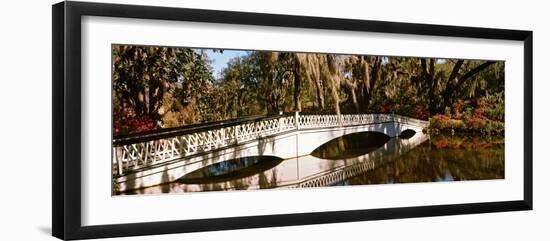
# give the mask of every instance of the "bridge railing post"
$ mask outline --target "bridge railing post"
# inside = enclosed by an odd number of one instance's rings
[[[400,125],[402,123],[398,122],[401,120],[396,120],[395,116],[395,112],[393,110],[391,113],[391,119],[394,130],[394,136],[399,136],[401,130]]]
[[[122,157],[122,152],[120,157],[118,154],[119,152],[117,147],[113,147],[113,159],[115,160],[117,167],[117,173],[118,175],[122,175],[123,174]]]
[[[233,126],[234,130],[233,129],[234,133],[234,140],[235,138],[234,142],[235,144],[239,143],[239,125],[237,125]]]
[[[299,114],[299,112],[297,111],[295,111],[295,127],[296,129],[300,129]]]

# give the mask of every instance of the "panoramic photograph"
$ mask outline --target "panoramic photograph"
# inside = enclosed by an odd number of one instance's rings
[[[324,187],[358,185],[445,182],[504,179],[505,61],[487,60],[301,52],[131,45],[113,44],[111,48],[112,88],[112,195],[143,195],[150,194]]]

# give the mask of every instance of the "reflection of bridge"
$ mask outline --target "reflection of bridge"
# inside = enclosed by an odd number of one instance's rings
[[[281,116],[245,121],[218,124],[199,127],[151,132],[137,136],[115,139],[113,143],[113,180],[116,190],[121,191],[151,186],[174,181],[183,176],[200,168],[227,160],[250,156],[267,155],[275,156],[285,159],[308,155],[319,146],[335,138],[348,134],[371,131],[383,133],[391,137],[397,136],[405,130],[409,129],[419,132],[427,126],[427,122],[397,115],[385,114],[373,114],[343,115],[339,117],[335,115],[299,115],[293,116]]]
[[[250,176],[244,177],[229,178],[217,181],[200,183],[186,182],[184,184],[177,182],[169,183],[141,189],[136,193],[145,194],[156,194],[164,192],[176,193],[189,192],[223,190],[247,190],[271,188],[292,188],[319,187],[343,184],[350,178],[364,174],[379,167],[397,160],[403,154],[421,144],[428,139],[428,135],[423,133],[417,133],[412,137],[407,139],[399,138],[392,138],[382,146],[376,150],[363,155],[336,160],[322,159],[311,155],[303,156],[287,159],[273,167]]]

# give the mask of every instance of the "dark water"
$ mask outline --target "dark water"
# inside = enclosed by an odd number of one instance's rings
[[[229,160],[208,166],[195,171],[188,174],[178,180],[179,183],[188,184],[201,184],[221,182],[244,178],[257,174],[270,169],[281,163],[284,159],[272,156],[253,156]]]
[[[334,160],[355,157],[363,155],[373,151],[383,146],[390,138],[390,137],[382,133],[374,132],[361,132],[343,136],[332,140],[322,145],[313,151],[311,155],[317,158]]]
[[[473,180],[504,179],[504,139],[457,136],[428,136],[422,133],[404,132],[400,137],[390,138],[383,134],[370,132],[352,134],[337,138],[321,145],[309,155],[285,160],[272,156],[258,156],[229,160],[208,166],[190,173],[172,183],[141,189],[136,193],[145,194],[168,192],[184,192],[278,188],[308,187],[319,186],[380,184]]]
[[[355,185],[397,183],[431,182],[446,181],[480,180],[491,179],[504,179],[504,138],[483,138],[452,136],[436,136],[405,153],[399,157],[363,174],[352,177],[337,184],[340,185]]]

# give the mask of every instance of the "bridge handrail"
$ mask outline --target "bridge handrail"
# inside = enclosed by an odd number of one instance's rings
[[[113,172],[120,175],[125,172],[170,161],[176,159],[214,150],[234,144],[245,142],[262,137],[302,129],[320,128],[379,123],[393,121],[404,123],[414,123],[420,125],[427,125],[427,122],[392,114],[352,114],[348,115],[281,115],[249,120],[218,123],[214,125],[203,125],[193,128],[172,130],[164,132],[149,133],[144,136],[136,136],[113,141]]]
[[[248,123],[251,123],[264,120],[279,119],[277,118],[293,116],[289,114],[284,114],[282,115],[267,115],[255,116],[231,119],[227,120],[204,123],[195,124],[178,127],[158,129],[123,135],[113,137],[113,145],[116,146],[125,145],[167,138],[188,134],[200,132],[232,126]]]
[[[151,166],[155,164],[214,150],[234,144],[245,142],[264,136],[271,135],[295,129],[295,117],[282,115],[277,117],[267,118],[257,121],[249,121],[220,125],[213,129],[209,128],[201,131],[194,130],[174,133],[163,133],[169,136],[160,138],[160,135],[141,137],[128,144],[113,145],[113,156],[114,172],[121,174],[126,171],[138,169],[142,167]],[[201,129],[208,128],[203,126]]]
[[[158,129],[129,134],[114,136],[112,140],[114,146],[118,146],[131,144],[172,137],[193,133],[211,130],[220,128],[265,120],[275,119],[285,117],[294,116],[294,113],[286,113],[282,115],[262,115],[238,118],[226,120],[204,123],[195,124],[178,127]],[[407,121],[407,123],[424,123],[424,121],[407,116],[398,114],[384,113],[375,113],[353,114],[343,114],[340,116],[371,115],[391,115],[396,118],[400,118]],[[334,114],[305,114],[299,113],[300,117],[305,116],[337,116]]]

